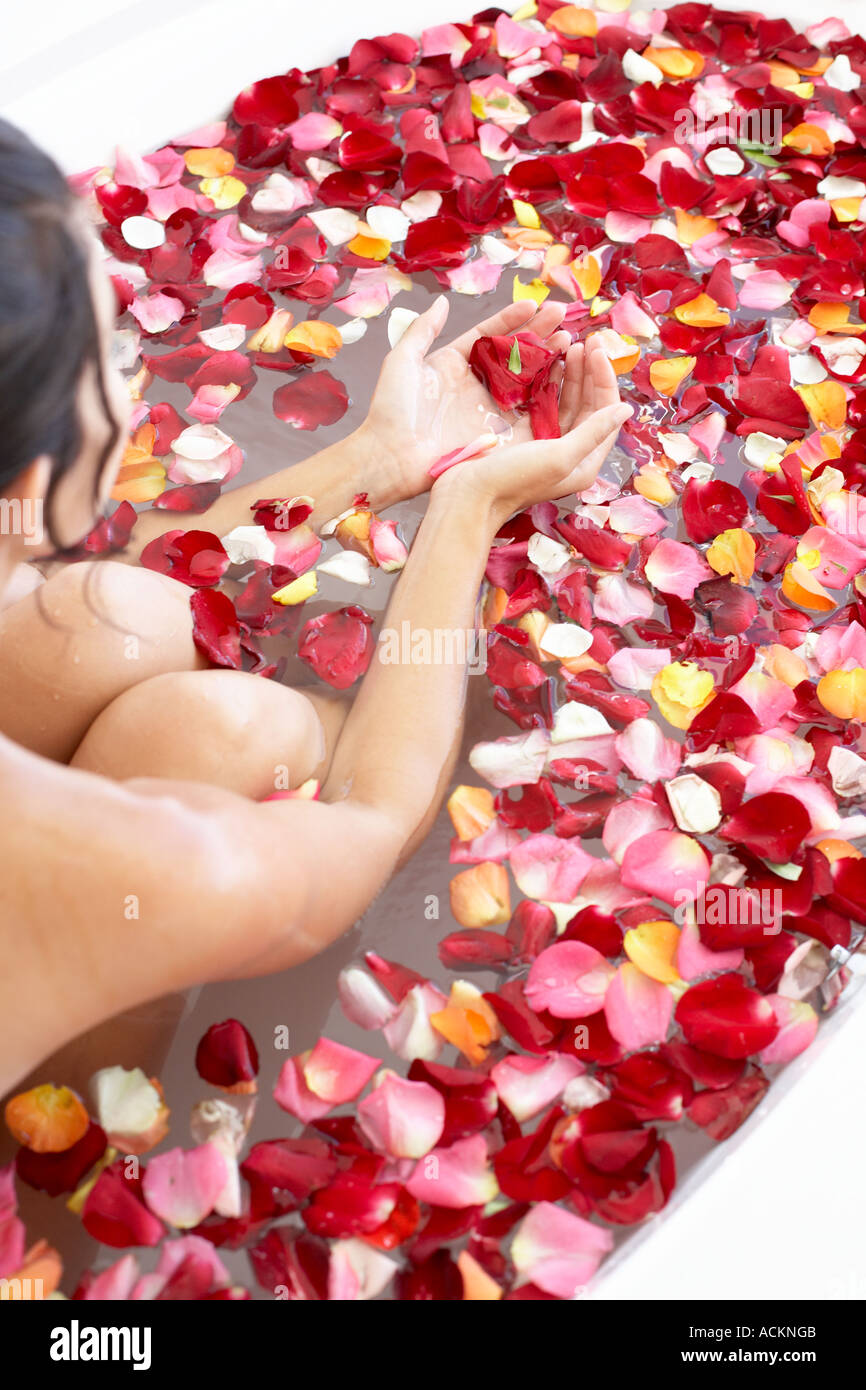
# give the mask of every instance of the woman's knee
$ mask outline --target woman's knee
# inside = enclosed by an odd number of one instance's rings
[[[206,782],[258,799],[284,787],[294,787],[317,773],[325,754],[325,734],[315,708],[302,693],[252,675],[220,669],[162,674],[124,691],[94,722],[72,759],[72,765],[121,780],[136,777],[155,777]]]
[[[100,712],[129,687],[166,671],[201,670],[206,664],[194,646],[188,589],[155,572],[110,561],[71,563],[0,616],[0,642],[3,658],[0,674],[0,726],[10,737],[42,755],[66,762]]]

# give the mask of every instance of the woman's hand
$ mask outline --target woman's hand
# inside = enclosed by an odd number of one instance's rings
[[[441,295],[426,312],[412,322],[394,349],[385,358],[366,420],[359,431],[373,456],[388,459],[397,476],[395,480],[399,493],[408,498],[428,490],[432,482],[428,469],[446,454],[470,443],[482,433],[490,416],[501,417],[501,413],[484,385],[474,374],[467,361],[473,345],[479,337],[532,330],[559,351],[569,346],[570,334],[557,331],[567,306],[561,302],[547,302],[539,308],[531,301],[517,301],[445,346],[429,351],[448,318],[448,299]],[[512,442],[528,442],[532,436],[527,416],[512,419]]]
[[[443,473],[433,486],[437,494],[444,492],[461,504],[491,514],[497,528],[516,512],[541,501],[557,499],[585,489],[593,482],[625,419],[633,413],[630,406],[621,403],[615,374],[597,336],[591,336],[585,344],[575,343],[568,350],[564,364],[559,413],[562,433],[560,439],[510,441],[479,457],[466,460]]]

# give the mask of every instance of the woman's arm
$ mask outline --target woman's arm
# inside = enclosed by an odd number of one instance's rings
[[[366,491],[372,511],[381,511],[408,497],[390,457],[379,448],[365,423],[344,439],[304,460],[257,481],[240,485],[225,492],[204,512],[191,519],[190,515],[153,507],[141,513],[125,551],[118,558],[131,562],[137,561],[146,544],[170,531],[194,527],[222,537],[236,527],[253,523],[252,507],[260,499],[290,499],[301,496],[313,497],[315,506],[308,523],[317,531],[328,521],[350,508],[356,495]]]
[[[205,512],[195,517],[158,508],[142,512],[121,560],[136,561],[145,545],[166,532],[191,525],[223,536],[237,526],[251,524],[251,507],[260,499],[311,496],[316,504],[308,523],[316,529],[351,507],[356,494],[367,492],[371,509],[377,512],[427,491],[432,483],[428,470],[442,455],[476,437],[485,414],[497,411],[492,398],[469,368],[469,352],[478,336],[530,329],[560,347],[568,344],[568,334],[554,337],[566,306],[562,303],[546,303],[540,309],[530,301],[516,302],[436,351],[428,352],[447,320],[448,300],[441,295],[425,313],[419,315],[384,361],[368,414],[361,426],[342,441],[261,480],[229,489]],[[529,437],[525,419],[515,425],[517,437]]]

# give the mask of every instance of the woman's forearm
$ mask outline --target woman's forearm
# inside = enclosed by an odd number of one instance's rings
[[[322,450],[306,459],[256,481],[229,489],[218,498],[206,512],[194,516],[162,509],[149,509],[140,516],[122,559],[136,561],[145,545],[172,530],[194,528],[209,531],[221,537],[238,526],[252,524],[252,508],[259,499],[289,499],[299,496],[313,497],[315,505],[309,523],[316,531],[328,521],[351,507],[356,494],[367,492],[371,510],[380,511],[404,499],[397,471],[362,425],[343,440]]]
[[[327,801],[349,798],[385,811],[398,826],[405,845],[413,840],[441,790],[453,754],[464,703],[469,667],[478,662],[477,601],[489,550],[497,525],[492,508],[462,509],[445,500],[435,489],[389,606],[374,656],[337,745],[322,796]]]

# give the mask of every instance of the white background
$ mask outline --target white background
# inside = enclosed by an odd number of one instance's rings
[[[222,116],[235,93],[250,81],[290,68],[318,66],[346,53],[355,39],[467,17],[482,2],[460,4],[457,0],[326,0],[318,5],[289,0],[60,0],[43,0],[5,13],[0,61],[0,113],[22,126],[71,172],[111,162],[115,142],[145,153],[176,134]],[[785,1073],[755,1116],[690,1179],[662,1219],[656,1219],[599,1281],[591,1298],[772,1298],[861,1299],[866,1297],[866,1105],[866,1011],[860,998],[852,999],[822,1031],[818,1043]],[[723,0],[723,8],[758,8],[803,26],[831,13],[843,15],[852,30],[866,31],[866,0],[834,0],[828,8],[807,0]]]

